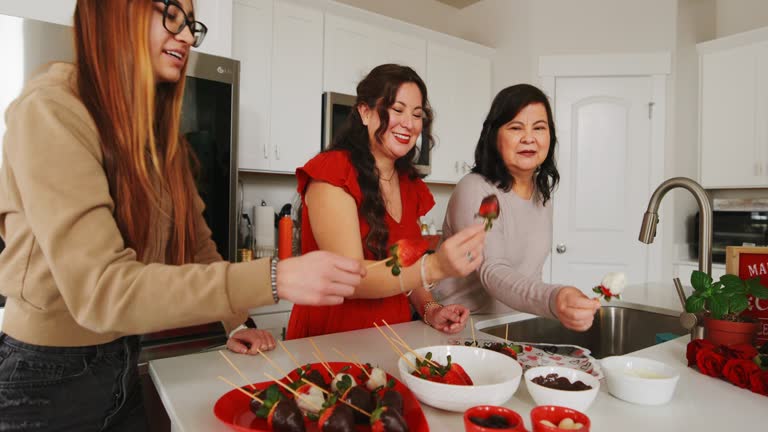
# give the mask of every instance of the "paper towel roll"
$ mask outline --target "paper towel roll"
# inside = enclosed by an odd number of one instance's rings
[[[266,256],[273,256],[275,248],[274,209],[270,206],[259,206],[255,208],[255,242],[256,254],[258,258]]]

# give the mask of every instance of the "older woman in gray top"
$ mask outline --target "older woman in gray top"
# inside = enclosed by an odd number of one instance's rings
[[[443,227],[443,237],[447,238],[464,228],[477,222],[477,211],[484,196],[494,194],[498,197],[500,212],[487,236],[484,251],[485,260],[480,268],[466,277],[442,280],[435,290],[435,296],[447,302],[464,304],[474,313],[493,313],[517,310],[560,320],[568,328],[581,331],[588,329],[600,304],[598,300],[591,299],[575,287],[542,282],[542,269],[552,247],[552,210],[551,195],[559,180],[554,155],[556,137],[551,108],[546,95],[535,86],[520,84],[503,89],[495,98],[483,126],[475,153],[475,165],[472,171],[458,183],[450,199]]]

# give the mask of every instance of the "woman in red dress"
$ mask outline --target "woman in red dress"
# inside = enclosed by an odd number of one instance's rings
[[[413,164],[417,138],[423,136],[423,146],[430,146],[432,115],[424,82],[410,67],[388,64],[376,67],[358,84],[356,105],[328,151],[324,151],[297,170],[298,190],[302,198],[302,254],[320,249],[372,263],[387,257],[388,246],[399,240],[421,237],[418,219],[433,207],[434,200],[426,185],[417,177]],[[352,298],[337,306],[294,306],[287,329],[286,340],[371,327],[382,319],[391,324],[411,321],[411,305],[428,325],[447,333],[455,333],[464,329],[469,313],[463,305],[441,305],[434,300],[429,290],[434,282],[449,277],[462,277],[474,271],[481,263],[485,235],[482,224],[478,223],[445,240],[434,254],[425,255],[421,260],[402,271],[398,277],[392,275],[391,268],[382,265],[371,268]]]

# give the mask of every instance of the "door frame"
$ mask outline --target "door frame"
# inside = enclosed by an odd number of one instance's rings
[[[647,76],[651,78],[652,91],[651,144],[651,170],[649,189],[654,190],[664,179],[664,162],[667,114],[667,81],[671,72],[671,53],[665,52],[580,55],[539,56],[539,78],[542,89],[550,98],[554,113],[556,94],[556,82],[557,78],[588,77],[610,77]],[[654,281],[661,280],[663,271],[664,224],[658,224],[656,240],[650,244],[646,261],[646,281]],[[552,257],[551,253],[544,265],[543,279],[552,282]],[[553,238],[553,245],[557,240]],[[555,195],[553,203],[557,200]]]

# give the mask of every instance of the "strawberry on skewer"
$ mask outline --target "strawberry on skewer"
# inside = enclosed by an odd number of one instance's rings
[[[339,403],[325,409],[320,416],[318,422],[318,429],[322,432],[355,432],[354,414],[353,409],[346,405]]]
[[[306,430],[303,415],[294,399],[283,399],[274,404],[270,410],[267,418],[267,422],[270,429],[274,431],[295,432],[303,432]]]
[[[372,413],[370,421],[372,432],[407,432],[409,429],[405,420],[399,412],[386,406],[381,406]]]
[[[621,299],[620,295],[625,286],[625,274],[621,272],[609,272],[603,279],[600,285],[593,288],[593,292],[597,293],[599,297],[603,297],[607,301],[609,301],[613,298]]]
[[[483,217],[485,220],[485,231],[492,229],[493,221],[499,216],[500,212],[499,203],[498,199],[496,195],[487,195],[482,201],[478,212],[475,216]]]
[[[409,267],[415,263],[428,251],[429,245],[428,241],[422,238],[416,239],[402,239],[397,241],[389,248],[390,252],[390,258],[386,261],[386,265],[392,268],[392,274],[397,277],[400,273],[402,268]]]

